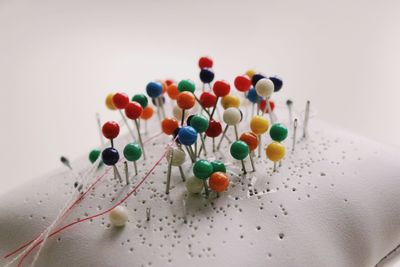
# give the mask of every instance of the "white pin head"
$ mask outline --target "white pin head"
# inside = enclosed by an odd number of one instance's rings
[[[259,96],[264,97],[270,97],[274,91],[274,85],[272,81],[270,79],[266,78],[263,78],[259,80],[256,85],[256,91]]]
[[[203,188],[203,180],[200,179],[194,176],[193,176],[188,179],[187,180],[185,184],[186,186],[187,191],[192,194],[198,194],[202,192]]]
[[[167,156],[168,161],[172,163],[170,164],[173,166],[180,166],[185,162],[186,158],[186,153],[180,148],[173,148],[168,151]]]
[[[240,122],[242,117],[241,113],[239,109],[234,107],[229,107],[231,108],[226,109],[223,114],[223,119],[226,124],[231,125],[236,125]]]
[[[182,109],[177,106],[174,106],[172,112],[174,117],[179,121],[183,120],[182,119],[183,112]]]
[[[128,210],[123,206],[119,205],[112,210],[110,211],[109,216],[110,221],[114,227],[121,227],[125,225],[128,220]]]

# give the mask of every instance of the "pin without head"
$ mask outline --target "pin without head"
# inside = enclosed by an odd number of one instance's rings
[[[309,118],[310,108],[310,101],[308,100],[306,104],[305,114],[304,118],[303,129],[303,138],[306,138],[307,136]]]
[[[292,113],[293,101],[290,99],[289,98],[286,102],[287,108],[288,108],[289,116],[289,121],[291,125],[292,123]]]

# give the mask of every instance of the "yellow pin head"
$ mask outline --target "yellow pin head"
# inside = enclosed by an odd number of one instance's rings
[[[252,118],[250,124],[251,131],[258,135],[260,135],[268,131],[269,126],[269,122],[266,118],[257,115]]]
[[[240,100],[237,96],[231,95],[225,95],[221,100],[221,104],[224,109],[226,109],[232,107],[239,108],[240,104]]]
[[[251,79],[256,72],[254,69],[249,69],[248,72],[247,70],[245,74]]]
[[[285,155],[285,148],[281,143],[277,142],[273,142],[267,146],[266,151],[266,155],[271,161],[276,162],[280,161]]]
[[[113,103],[113,98],[114,94],[113,93],[109,93],[111,94],[108,94],[105,101],[107,108],[111,109],[109,110],[114,110],[116,109]]]

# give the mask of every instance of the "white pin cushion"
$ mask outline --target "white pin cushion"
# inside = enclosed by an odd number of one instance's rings
[[[347,132],[315,119],[310,119],[308,138],[297,140],[296,150],[291,152],[291,138],[283,142],[287,151],[281,167],[272,172],[273,162],[255,157],[256,172],[242,175],[241,164],[230,156],[228,142],[223,143],[219,152],[211,153],[211,142],[207,142],[208,160],[218,159],[225,162],[230,179],[230,187],[218,197],[214,192],[207,198],[199,194],[194,194],[202,185],[193,183],[190,177],[185,184],[180,177],[178,168],[172,168],[171,189],[169,195],[165,195],[165,180],[168,163],[165,157],[136,193],[131,195],[125,203],[129,222],[124,215],[119,216],[125,223],[125,228],[112,227],[107,214],[75,225],[50,238],[46,243],[35,266],[47,267],[66,266],[292,266],[373,266],[400,243],[400,193],[400,152],[394,149]],[[0,196],[0,252],[2,256],[39,234],[51,224],[65,203],[77,191],[74,187],[78,170],[84,177],[89,164],[86,158],[72,163],[75,172],[63,167],[45,176]],[[171,137],[160,135],[145,144],[148,161],[138,160],[139,174],[135,176],[131,173],[129,186],[118,181],[109,167],[94,168],[92,174],[84,185],[85,190],[96,179],[103,176],[96,185],[56,228],[106,210],[116,203],[138,184],[145,174],[163,155]],[[149,134],[143,137],[145,142],[162,130],[155,119],[149,126]],[[247,131],[251,115],[248,110],[243,110],[243,121],[239,126],[240,133]],[[129,140],[128,136],[115,139],[115,146],[120,152]],[[187,156],[182,168],[189,178],[192,174],[190,161]],[[285,117],[287,110],[277,109],[278,118],[289,127],[289,123]],[[266,134],[263,138],[263,144],[267,145],[272,142]],[[28,267],[35,251],[24,262]],[[150,221],[146,220],[146,211],[151,208]],[[117,166],[122,173],[124,164],[120,161]],[[2,266],[9,261],[2,257],[0,262]],[[234,140],[233,131],[228,131],[229,137]],[[248,157],[244,162],[249,166]]]

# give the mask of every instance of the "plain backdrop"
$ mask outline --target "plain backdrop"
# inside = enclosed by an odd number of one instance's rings
[[[105,108],[104,99],[109,92],[124,91],[130,94],[143,91],[148,81],[170,77],[177,79],[190,78],[198,81],[197,59],[203,55],[214,57],[216,77],[230,80],[250,68],[284,77],[284,92],[293,99],[296,107],[302,109],[307,98],[311,100],[313,109],[318,111],[318,117],[390,145],[400,145],[399,103],[400,39],[400,1],[331,1],[321,0],[289,1],[285,0],[267,1],[164,1],[160,0],[138,1],[108,1],[0,0],[0,142],[1,146],[0,159],[1,168],[0,191],[6,190],[29,179],[33,179],[59,166],[59,155],[65,155],[73,159],[88,153],[99,141],[94,112],[99,112],[104,120],[119,117]]]

